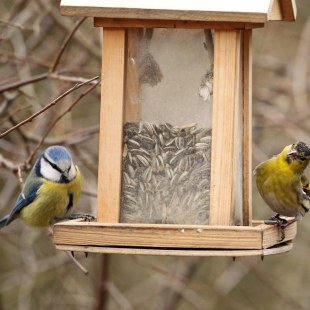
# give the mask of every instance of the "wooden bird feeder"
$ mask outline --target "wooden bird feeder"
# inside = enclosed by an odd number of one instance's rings
[[[61,14],[71,16],[94,16],[94,26],[103,28],[101,97],[97,219],[94,223],[73,221],[56,224],[54,228],[54,242],[57,249],[88,252],[163,255],[230,256],[266,255],[280,253],[290,250],[297,230],[295,223],[285,228],[285,239],[279,243],[280,233],[277,225],[265,225],[262,221],[252,220],[252,175],[251,156],[252,134],[252,29],[264,27],[268,21],[294,21],[296,17],[295,0],[197,0],[193,1],[183,0],[156,1],[146,0],[86,0],[61,0]]]

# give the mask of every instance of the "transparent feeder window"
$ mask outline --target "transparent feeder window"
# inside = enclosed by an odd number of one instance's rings
[[[209,198],[211,155],[211,111],[213,68],[213,49],[212,36],[209,30],[143,29],[134,29],[129,33],[125,109],[122,192],[121,205],[121,222],[144,223],[199,224],[207,224],[209,217]]]

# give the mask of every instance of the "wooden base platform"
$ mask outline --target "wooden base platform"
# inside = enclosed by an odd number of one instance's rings
[[[268,255],[286,252],[292,248],[292,241],[295,237],[297,232],[297,224],[295,223],[289,226],[285,229],[285,239],[280,242],[281,233],[277,225],[266,225],[261,221],[253,221],[253,226],[249,227],[245,226],[221,226],[199,225],[143,224],[137,224],[117,223],[117,224],[93,222],[82,222],[72,221],[55,224],[53,240],[56,248],[62,250],[104,253],[159,255],[196,256],[239,256]]]

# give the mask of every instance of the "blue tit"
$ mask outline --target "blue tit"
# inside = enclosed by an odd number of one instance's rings
[[[0,220],[0,228],[9,224],[14,220],[18,218],[22,219],[27,225],[37,227],[45,227],[51,225],[61,219],[70,218],[69,211],[76,206],[80,197],[81,189],[81,175],[77,166],[74,165],[72,158],[69,152],[65,147],[59,146],[51,146],[46,149],[39,157],[36,162],[26,180],[22,191],[19,195],[15,205],[11,212]],[[72,218],[82,217],[78,215],[76,217],[71,213]]]

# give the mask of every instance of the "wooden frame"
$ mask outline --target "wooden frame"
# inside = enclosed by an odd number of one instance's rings
[[[234,256],[265,255],[280,253],[290,250],[297,231],[297,223],[292,224],[285,229],[285,239],[279,242],[281,233],[276,225],[266,225],[261,221],[252,221],[252,182],[251,150],[252,138],[251,132],[252,104],[252,28],[262,27],[264,22],[272,19],[293,20],[296,16],[295,2],[291,0],[248,0],[252,5],[236,9],[242,1],[238,0],[220,2],[226,10],[207,10],[208,6],[217,5],[215,1],[199,1],[190,4],[192,9],[188,11],[186,6],[189,2],[185,0],[164,2],[154,8],[154,1],[146,1],[132,0],[131,2],[119,0],[112,2],[104,0],[99,2],[90,0],[86,4],[82,1],[62,0],[62,12],[71,15],[95,16],[94,24],[103,28],[102,71],[98,183],[98,199],[97,222],[86,223],[77,221],[60,223],[54,226],[54,242],[57,249],[90,252],[132,254],[165,255]],[[131,224],[119,223],[120,215],[122,152],[122,135],[125,110],[126,120],[135,120],[139,114],[139,106],[124,92],[139,89],[137,72],[126,63],[127,51],[134,53],[134,45],[127,41],[129,35],[133,40],[137,39],[137,29],[142,27],[161,28],[214,29],[214,62],[212,136],[210,202],[210,225],[183,225]],[[229,7],[235,7],[236,11],[229,11]],[[200,10],[193,10],[197,4]],[[139,10],[134,6],[140,4]]]
[[[125,48],[125,29],[111,29],[104,32],[103,43],[105,47],[102,51],[102,76],[101,91],[102,96],[100,118],[99,154],[98,177],[98,205],[101,207],[97,209],[97,217],[98,221],[102,221],[115,223],[119,221],[120,209],[121,173],[122,147],[123,118],[124,110]]]
[[[277,250],[281,252],[285,249],[290,249],[287,246],[288,242],[295,238],[297,231],[297,226],[295,223],[289,226],[285,230],[285,237],[280,246],[278,244],[282,234],[276,225],[266,225],[261,221],[255,221],[252,227],[240,226],[217,226],[195,225],[137,224],[118,223],[114,224],[70,221],[70,222],[56,224],[54,231],[54,241],[56,248],[76,251],[82,251],[87,252],[91,247],[92,250],[106,248],[104,247],[113,248],[113,253],[131,254],[133,249],[136,254],[143,254],[162,255],[163,250],[173,254],[173,251],[178,251],[178,255],[190,255],[196,253],[196,255],[201,251],[205,251],[205,256],[210,256],[212,251],[221,249],[221,251],[217,251],[217,256],[230,256],[232,249],[234,252],[234,256],[246,256],[247,250],[256,255],[268,255],[267,249],[277,245],[269,254],[276,254]]]

